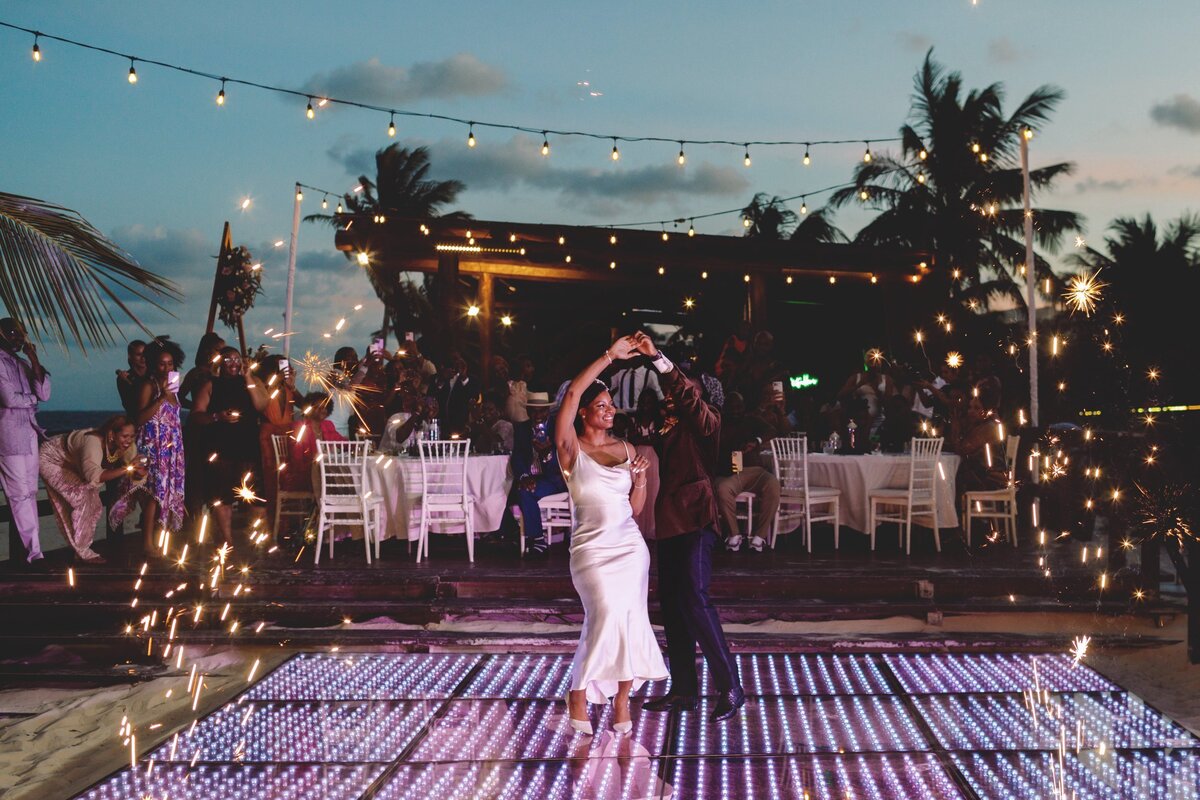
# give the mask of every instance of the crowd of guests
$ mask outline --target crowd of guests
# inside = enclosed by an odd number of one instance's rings
[[[178,531],[208,510],[216,542],[234,545],[233,514],[247,486],[270,507],[278,490],[311,491],[311,472],[319,440],[370,439],[381,453],[414,454],[421,438],[465,438],[475,453],[508,455],[513,478],[512,513],[496,536],[509,540],[523,526],[527,551],[538,555],[548,549],[536,503],[546,496],[566,491],[550,432],[567,383],[539,373],[530,357],[490,359],[487,383],[461,352],[449,351],[432,360],[421,341],[408,338],[392,352],[376,339],[361,358],[353,347],[342,347],[315,382],[323,391],[304,393],[297,389],[295,367],[284,357],[266,352],[242,353],[213,332],[202,336],[187,372],[185,352],[167,336],[127,344],[127,367],[116,371],[116,389],[124,411],[97,427],[47,439],[35,421],[36,404],[49,398],[50,380],[18,323],[0,320],[0,478],[30,563],[41,558],[37,527],[36,491],[40,472],[63,533],[81,561],[102,561],[90,545],[106,504],[109,525],[119,527],[133,511],[140,510],[141,535],[148,555],[161,550],[163,531]],[[836,441],[839,452],[903,451],[913,435],[940,435],[963,460],[959,490],[1003,486],[1004,468],[982,457],[989,442],[995,442],[1001,386],[989,359],[980,355],[968,368],[945,365],[933,376],[886,361],[877,350],[866,354],[864,368],[851,374],[827,404],[817,407],[808,394],[790,390],[771,333],[743,325],[725,340],[710,368],[699,363],[695,349],[685,343],[669,349],[673,362],[701,386],[706,400],[724,413],[718,451],[715,455],[716,493],[728,549],[742,547],[735,498],[748,491],[756,497],[754,519],[749,522],[748,546],[761,551],[779,502],[780,485],[763,457],[773,438],[804,430],[812,443]],[[638,445],[653,445],[676,421],[652,366],[637,360],[614,365],[604,376],[617,410],[613,434]],[[287,456],[281,465],[273,452],[272,436],[287,435]]]

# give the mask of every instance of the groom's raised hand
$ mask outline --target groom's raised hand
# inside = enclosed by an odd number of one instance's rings
[[[651,358],[657,357],[658,351],[652,339],[645,332],[639,331],[626,338],[630,341],[632,349]]]
[[[636,352],[630,337],[620,337],[609,346],[608,353],[614,361],[630,359],[629,358]]]

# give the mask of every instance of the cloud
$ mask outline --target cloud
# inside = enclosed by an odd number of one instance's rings
[[[1170,100],[1155,104],[1150,111],[1150,116],[1153,121],[1165,127],[1175,127],[1190,133],[1200,133],[1200,102],[1190,95],[1181,93],[1173,96]]]
[[[499,92],[507,86],[508,80],[502,70],[484,63],[469,53],[460,53],[439,61],[419,62],[407,68],[385,65],[376,57],[313,75],[302,85],[302,90],[317,96],[331,96],[385,106],[398,106],[415,100],[481,96]]]
[[[905,51],[922,54],[929,50],[934,44],[933,39],[929,36],[920,32],[897,32],[896,37],[900,45]]]
[[[1022,48],[1018,47],[1012,40],[1006,37],[999,37],[989,41],[987,48],[987,57],[993,62],[999,64],[1007,64],[1016,62],[1022,58]]]
[[[343,134],[326,152],[327,156],[336,163],[344,167],[348,174],[356,178],[361,175],[366,175],[374,179],[375,165],[375,149],[359,146],[357,137]]]
[[[524,187],[554,192],[573,199],[586,201],[592,213],[610,213],[624,206],[650,204],[685,196],[728,196],[745,194],[751,185],[743,170],[729,166],[720,166],[692,160],[685,169],[669,163],[628,168],[618,165],[591,168],[558,166],[563,161],[540,156],[541,139],[518,134],[503,142],[482,141],[476,149],[466,149],[460,139],[443,139],[428,145],[431,155],[431,177],[441,180],[456,179],[464,182],[469,192],[483,190],[506,192]],[[326,152],[352,175],[373,174],[373,151],[341,141]],[[551,142],[555,152],[559,153],[577,143]],[[420,142],[408,141],[405,146],[417,146]]]
[[[1200,178],[1200,165],[1178,165],[1168,170],[1168,174],[1179,177],[1188,178]]]
[[[1085,193],[1094,191],[1113,192],[1128,189],[1144,181],[1136,179],[1100,179],[1090,176],[1075,184],[1076,193]]]

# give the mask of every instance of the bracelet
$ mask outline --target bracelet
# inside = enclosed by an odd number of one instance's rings
[[[640,488],[646,486],[647,481],[641,481],[643,482],[633,484],[634,488]]]
[[[607,359],[610,365],[614,363],[614,360],[610,354],[608,349],[604,350],[604,355]]]

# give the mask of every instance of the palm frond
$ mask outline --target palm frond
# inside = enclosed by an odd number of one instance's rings
[[[182,298],[174,283],[138,265],[132,257],[108,239],[76,212],[46,201],[0,192],[0,301],[37,339],[49,335],[65,344],[71,340],[84,349],[114,342],[113,329],[120,330],[119,315],[147,330],[125,302],[131,296],[161,308],[158,300]]]

